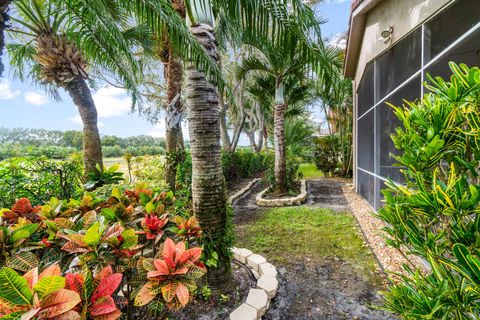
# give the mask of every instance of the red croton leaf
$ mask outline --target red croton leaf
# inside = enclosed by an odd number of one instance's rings
[[[24,215],[33,211],[33,208],[28,198],[22,198],[17,200],[16,201],[14,205],[13,205],[11,210],[12,212],[20,215]]]
[[[184,306],[188,303],[189,299],[190,298],[188,289],[184,284],[180,283],[178,283],[176,288],[175,293],[180,303]]]
[[[41,301],[40,304],[42,310],[40,310],[39,315],[42,318],[51,318],[60,315],[69,311],[74,308],[77,304],[81,302],[79,294],[73,291],[65,289],[60,289],[47,296],[47,298]]]
[[[96,316],[93,316],[93,319],[96,320],[115,320],[119,318],[122,314],[120,310],[116,310],[110,313]]]
[[[108,314],[113,312],[117,310],[117,308],[114,299],[110,296],[102,296],[94,301],[90,307],[89,306],[89,311],[92,316],[95,316]]]
[[[170,273],[169,269],[165,261],[161,259],[155,259],[153,262],[156,269],[155,271],[149,271],[147,274],[147,278],[154,278],[164,276],[168,276]]]
[[[118,273],[115,273],[101,279],[99,284],[93,293],[92,297],[92,301],[104,296],[110,296],[115,292],[122,281],[122,274]]]
[[[84,281],[83,275],[74,273],[67,273],[65,276],[65,289],[71,290],[78,293],[79,294],[82,292]]]
[[[176,244],[169,238],[167,238],[164,244],[163,257],[170,269],[174,269],[176,266],[179,257],[185,250],[185,244],[182,242]]]
[[[194,247],[194,248],[189,249],[182,253],[179,259],[179,264],[182,266],[190,266],[194,264],[200,257],[202,252],[202,249],[198,247]]]

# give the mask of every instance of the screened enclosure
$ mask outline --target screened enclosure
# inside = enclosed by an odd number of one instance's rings
[[[450,71],[448,62],[464,63],[470,66],[480,66],[480,0],[457,0],[444,8],[368,64],[358,85],[357,93],[356,114],[357,190],[370,204],[376,210],[382,205],[381,191],[384,187],[384,182],[390,179],[398,183],[403,183],[403,176],[393,157],[396,151],[390,136],[400,124],[387,102],[397,106],[403,104],[403,100],[412,101],[419,99],[426,91],[421,84],[428,79],[426,74],[448,78]]]

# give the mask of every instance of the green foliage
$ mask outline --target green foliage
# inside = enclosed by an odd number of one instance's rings
[[[249,149],[240,149],[234,153],[230,153],[222,152],[222,167],[225,178],[228,183],[234,180],[241,178],[249,178],[254,176],[257,174],[266,170],[268,164],[269,156],[266,152],[255,153]]]
[[[295,184],[302,178],[302,174],[299,169],[301,162],[301,158],[294,157],[288,156],[286,162],[286,183],[287,189],[291,192],[296,192],[298,191],[293,189],[295,189]],[[266,178],[268,182],[272,189],[274,188],[275,184],[275,174],[273,158],[266,172]]]
[[[273,160],[273,155],[265,152],[256,153],[246,148],[244,149],[240,149],[234,153],[222,152],[222,168],[227,184],[232,182],[240,178],[249,178],[266,170],[266,169]],[[182,185],[187,187],[191,185],[191,170],[192,172],[191,154],[187,150],[183,162],[179,163],[177,170],[177,181]]]
[[[164,180],[165,172],[165,157],[161,156],[144,156],[142,157],[137,157],[133,158],[132,163],[132,173],[135,178],[137,182],[149,184],[148,185],[150,188],[163,191],[168,190],[168,187]]]
[[[78,196],[81,191],[82,161],[77,155],[67,160],[51,160],[44,158],[14,158],[6,160],[0,162],[0,207],[6,207],[19,198],[29,198],[35,203],[41,203],[48,200],[52,197],[67,199]]]
[[[124,180],[124,174],[118,171],[119,169],[119,164],[115,164],[108,168],[104,167],[103,170],[97,163],[96,167],[97,171],[94,173],[88,173],[88,180],[84,186],[86,190],[92,190],[98,187],[105,185],[111,185],[116,184]]]
[[[195,292],[196,280],[204,274],[204,264],[199,260],[202,255],[202,249],[198,247],[202,234],[198,222],[184,206],[186,202],[175,198],[172,192],[155,192],[144,185],[132,190],[113,189],[110,195],[101,197],[86,193],[81,199],[60,200],[55,197],[42,206],[32,206],[29,200],[24,198],[17,200],[11,208],[0,210],[0,276],[0,298],[8,301],[13,305],[0,303],[0,314],[12,317],[29,312],[36,299],[32,298],[34,292],[40,301],[47,300],[59,290],[69,290],[68,297],[61,292],[57,298],[71,299],[71,308],[78,305],[75,311],[89,316],[105,311],[112,319],[120,316],[122,308],[127,307],[127,315],[132,313],[133,303],[127,304],[126,299],[113,294],[122,289],[123,296],[133,299],[148,281],[161,287],[162,295],[141,312],[151,312],[160,310],[162,305],[172,308],[184,307],[191,299],[190,293]],[[164,257],[165,261],[177,260],[173,255],[178,254],[178,273],[169,276],[168,268],[159,267],[162,275],[150,277],[145,270],[151,265],[139,261],[154,261],[158,250],[165,247],[164,241],[170,237],[170,241],[168,254]],[[230,251],[222,245],[232,245],[225,235],[219,242],[222,247],[214,246],[218,250]],[[149,292],[144,291],[143,299],[149,298]],[[35,274],[42,271],[37,283]],[[187,266],[189,270],[187,274],[182,273]],[[110,301],[107,306],[102,305],[105,300]],[[27,287],[29,279],[35,282]],[[168,275],[168,280],[162,279],[163,275]],[[115,267],[115,274],[110,266]],[[122,278],[122,273],[129,275]]]
[[[71,130],[67,131],[19,128],[9,129],[0,127],[0,160],[16,157],[44,157],[52,159],[67,159],[73,154],[82,150],[83,146],[83,135],[81,131],[75,131]],[[165,139],[143,135],[124,138],[111,135],[102,136],[102,152],[104,157],[120,157],[129,151],[133,156],[156,155],[165,155]]]
[[[480,158],[480,112],[478,108],[480,101],[480,69],[449,63],[453,74],[449,82],[439,78],[431,79],[426,87],[430,92],[417,103],[409,102],[403,107],[392,107],[403,125],[391,137],[401,154],[395,157],[405,177],[404,186],[389,182],[388,189],[384,191],[385,205],[378,213],[378,217],[386,222],[387,243],[395,248],[403,249],[427,262],[430,268],[430,272],[423,272],[411,266],[406,267],[406,272],[399,283],[391,286],[385,294],[385,308],[398,314],[407,319],[476,319],[480,317],[480,274],[478,269],[480,248],[479,179],[477,170]]]
[[[342,140],[340,135],[336,134],[315,138],[316,149],[314,158],[314,162],[318,169],[323,172],[327,176],[351,177],[352,173],[349,163],[351,160],[350,156],[352,149],[350,144],[346,144],[342,147]],[[344,163],[346,159],[348,162]]]

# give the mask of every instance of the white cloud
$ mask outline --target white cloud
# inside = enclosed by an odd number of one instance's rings
[[[44,94],[38,91],[28,91],[24,93],[24,100],[30,104],[38,106],[47,104],[49,101],[48,97]]]
[[[154,137],[163,137],[164,139],[166,132],[166,128],[165,121],[162,117],[159,122],[149,131],[146,134]],[[182,131],[184,140],[189,140],[189,136],[188,127],[187,121],[182,121]]]
[[[82,125],[83,123],[81,117],[78,115],[68,118],[72,123]],[[99,121],[97,121],[97,126],[100,128],[105,126],[105,124],[103,122]]]
[[[125,90],[111,86],[107,86],[98,90],[97,92],[93,94],[93,98],[100,118],[105,118],[122,116],[128,113],[131,109],[131,98],[127,95]]]
[[[9,100],[13,99],[19,95],[20,95],[21,92],[19,90],[15,91],[12,91],[9,80],[5,79],[0,79],[0,100]]]
[[[345,50],[347,45],[347,39],[346,34],[342,32],[343,33],[338,33],[334,35],[329,39],[327,44],[332,47],[339,48],[337,49]]]

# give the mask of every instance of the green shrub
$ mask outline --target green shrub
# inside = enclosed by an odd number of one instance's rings
[[[425,87],[431,92],[417,103],[408,103],[403,107],[393,107],[402,124],[392,136],[395,147],[402,152],[395,157],[405,176],[404,185],[397,185],[392,182],[388,183],[388,189],[383,191],[386,205],[378,211],[378,217],[386,222],[387,243],[395,248],[402,249],[428,263],[429,271],[424,272],[412,266],[406,267],[406,273],[384,293],[386,309],[397,313],[406,319],[480,319],[480,189],[478,171],[480,156],[480,69],[450,63],[453,74],[449,83],[439,78],[429,80],[431,84]]]
[[[292,157],[287,157],[286,166],[286,172],[287,188],[289,191],[293,191],[295,184],[298,180],[302,178],[302,175],[299,169],[302,158]],[[266,178],[269,185],[273,188],[275,185],[275,183],[274,158],[270,158],[270,164],[266,172]]]
[[[332,134],[326,136],[315,138],[315,153],[313,161],[319,170],[323,172],[327,176],[352,177],[351,158],[351,140],[345,141],[342,142],[341,136],[337,134]],[[351,139],[351,134],[349,134],[347,139]]]
[[[77,196],[81,191],[82,161],[80,155],[76,155],[67,160],[52,160],[45,158],[13,158],[6,160],[0,162],[0,208],[9,205],[19,198],[29,198],[35,203],[39,204],[49,200],[52,197],[67,199]]]
[[[234,153],[228,153],[222,152],[222,168],[224,176],[228,184],[240,178],[250,178],[266,170],[271,162],[272,154],[263,152],[256,153],[248,149],[240,149]],[[186,155],[184,161],[180,163],[177,168],[177,181],[184,186],[191,186],[192,162],[190,151],[186,151]]]

